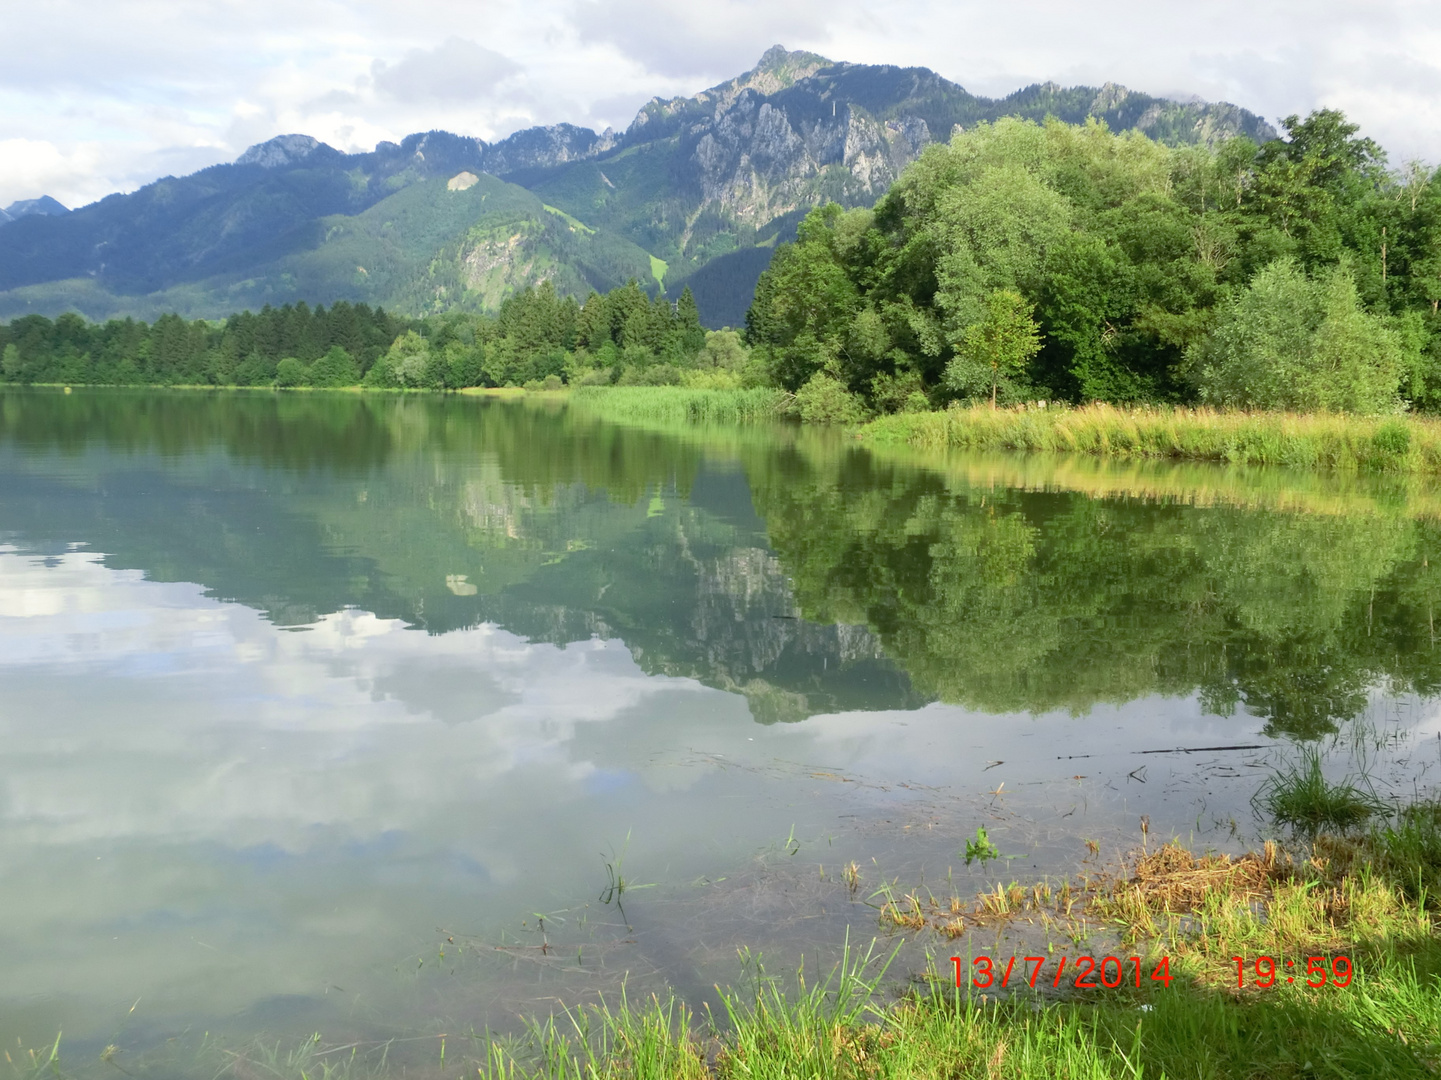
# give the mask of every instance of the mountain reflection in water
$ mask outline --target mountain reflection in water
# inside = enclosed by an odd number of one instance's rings
[[[1273,733],[1312,738],[1359,714],[1378,681],[1397,692],[1434,693],[1441,675],[1434,616],[1441,585],[1431,565],[1441,539],[1441,497],[1417,511],[1376,498],[1349,513],[1190,503],[1185,486],[1162,498],[1014,488],[883,458],[800,432],[656,433],[604,424],[571,411],[478,401],[311,394],[7,393],[0,402],[3,528],[27,549],[81,539],[113,566],[140,569],[151,580],[191,581],[289,626],[355,607],[437,633],[493,622],[531,640],[561,643],[597,636],[622,638],[642,669],[746,694],[756,719],[767,722],[847,709],[910,708],[931,699],[995,711],[1080,710],[1150,694],[1196,694],[1223,715],[1243,706]]]

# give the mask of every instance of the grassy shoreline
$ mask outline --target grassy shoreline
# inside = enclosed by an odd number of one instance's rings
[[[934,962],[891,1003],[877,1002],[886,962],[875,950],[852,953],[819,985],[796,979],[789,990],[759,973],[749,993],[723,992],[724,1016],[695,1017],[676,999],[599,1006],[537,1023],[521,1046],[491,1047],[481,1075],[497,1080],[802,1077],[866,1080],[881,1077],[1009,1077],[1426,1077],[1441,1071],[1441,946],[1436,889],[1441,883],[1441,803],[1424,802],[1395,811],[1383,826],[1300,842],[1290,854],[1273,843],[1240,858],[1193,854],[1177,843],[1147,843],[1117,873],[1093,875],[1060,888],[1001,886],[970,903],[884,891],[879,922],[897,932],[935,935]],[[948,953],[968,958],[977,933],[1020,921],[1047,924],[1072,940],[1061,953],[1139,957],[1136,986],[1125,963],[1119,987],[1053,992],[1047,985],[1061,954],[995,938],[990,992],[970,986],[972,966],[956,987]],[[1316,793],[1287,778],[1278,784],[1327,820],[1351,795],[1343,784]],[[1018,976],[1004,993],[996,989],[1009,953],[1024,951],[1042,961],[1046,977],[1033,988]],[[1330,977],[1325,986],[1307,985],[1313,958]],[[1163,956],[1170,979],[1152,979]],[[1236,957],[1243,957],[1244,986],[1238,987]]]
[[[880,448],[907,448],[924,453],[947,451],[1060,454],[1125,462],[1187,462],[1239,466],[1281,466],[1299,470],[1406,475],[1441,475],[1441,419],[1414,415],[1366,416],[1330,413],[1224,412],[1216,410],[1146,406],[1132,408],[1098,404],[1075,408],[1058,406],[991,409],[982,405],[925,412],[884,415],[847,430],[861,443]],[[474,387],[452,392],[465,396],[562,401],[606,421],[650,425],[740,425],[778,421],[794,415],[794,397],[781,389],[765,388],[724,390],[678,387],[581,387],[550,391]],[[132,389],[266,393],[443,394],[451,391],[352,387],[330,389],[175,385]],[[72,391],[70,386],[36,384],[37,389]]]
[[[1378,803],[1366,825],[1235,856],[1202,854],[1148,837],[1143,820],[1139,849],[1109,872],[1093,872],[1060,885],[1002,885],[968,900],[885,889],[875,894],[879,934],[918,936],[934,943],[929,966],[900,982],[888,968],[896,953],[878,939],[862,950],[847,945],[838,964],[819,978],[768,974],[753,956],[741,988],[718,989],[720,1008],[695,1012],[676,994],[631,1001],[623,993],[596,1005],[562,1008],[511,1037],[455,1028],[421,1037],[425,1058],[389,1059],[397,1044],[323,1040],[231,1047],[205,1037],[193,1051],[171,1039],[158,1075],[269,1076],[284,1080],[478,1076],[486,1080],[900,1080],[1193,1077],[1202,1080],[1435,1077],[1441,1067],[1441,803],[1433,799],[1383,811]],[[1312,824],[1347,820],[1360,804],[1347,784],[1313,786],[1283,775],[1274,789],[1306,804]],[[1061,957],[1123,957],[1117,985],[1075,989],[1057,971]],[[59,1039],[24,1060],[7,1059],[13,1077],[75,1076]],[[1021,954],[1043,961],[1034,988],[1018,973],[1002,991],[998,985],[1012,953],[1019,973],[1030,970]],[[980,955],[992,957],[990,988],[971,986]],[[1307,985],[1313,958],[1328,977],[1323,985]],[[1022,924],[1045,932],[1004,936],[999,932]],[[1239,955],[1246,985],[1236,986]],[[951,956],[961,957],[959,987]]]
[[[878,445],[903,444],[934,450],[946,449],[1066,453],[1130,459],[1163,459],[1358,471],[1441,473],[1441,420],[1406,415],[1369,417],[1341,414],[1303,414],[1152,407],[1127,408],[1098,404],[1077,408],[1049,406],[993,410],[979,406],[880,417],[856,429],[860,440]]]

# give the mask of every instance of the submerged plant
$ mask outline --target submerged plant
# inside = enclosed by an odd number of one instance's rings
[[[999,848],[989,839],[987,831],[984,826],[978,826],[974,838],[966,841],[964,856],[967,867],[978,860],[983,866],[986,862],[1000,857]]]

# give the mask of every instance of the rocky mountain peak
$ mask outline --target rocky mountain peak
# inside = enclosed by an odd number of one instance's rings
[[[235,160],[236,165],[258,165],[264,168],[275,168],[287,166],[303,159],[325,144],[310,136],[301,134],[284,134],[250,147]]]
[[[706,91],[697,97],[714,97],[720,110],[727,108],[741,92],[748,89],[762,95],[773,94],[813,75],[823,68],[833,66],[833,61],[817,54],[804,51],[788,51],[784,46],[777,44],[768,49],[750,71]]]
[[[1101,88],[1092,102],[1091,109],[1095,114],[1103,113],[1117,108],[1131,96],[1131,91],[1122,85],[1108,81]]]
[[[771,76],[778,80],[777,89],[809,76],[824,67],[832,66],[834,62],[821,55],[802,50],[790,51],[778,43],[766,51],[748,75],[754,80],[763,76]],[[772,92],[762,88],[762,92]]]
[[[675,123],[694,124],[714,120],[731,108],[743,93],[749,90],[761,96],[769,96],[813,76],[817,71],[834,66],[834,62],[818,54],[799,50],[791,51],[778,44],[767,50],[751,70],[707,89],[690,98],[680,97],[669,99],[653,98],[642,107],[627,131],[627,137],[649,139],[669,133]]]

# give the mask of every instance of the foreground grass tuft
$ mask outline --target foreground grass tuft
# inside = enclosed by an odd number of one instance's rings
[[[1393,819],[1371,833],[1369,841],[1374,854],[1374,869],[1402,889],[1408,899],[1422,905],[1441,906],[1441,801],[1405,806]]]
[[[1264,782],[1256,797],[1256,804],[1279,825],[1305,835],[1314,836],[1324,831],[1345,832],[1364,824],[1387,809],[1386,804],[1376,796],[1347,781],[1329,783],[1323,775],[1320,753],[1314,749],[1303,750],[1299,764],[1282,767]]]
[[[575,1019],[568,1031],[552,1026],[538,1027],[530,1044],[494,1052],[479,1074],[492,1080],[749,1080],[753,1078],[843,1080],[882,1078],[1119,1078],[1166,1077],[1210,1078],[1430,1077],[1441,1062],[1441,982],[1413,958],[1394,954],[1358,968],[1350,987],[1319,991],[1290,988],[1236,995],[1179,976],[1169,988],[1102,992],[1091,999],[1045,1004],[1028,991],[997,1000],[958,989],[939,973],[892,1007],[849,1008],[845,996],[804,990],[790,996],[727,997],[730,1027],[690,1023],[673,1001],[653,1000],[642,1009],[598,1007]]]

